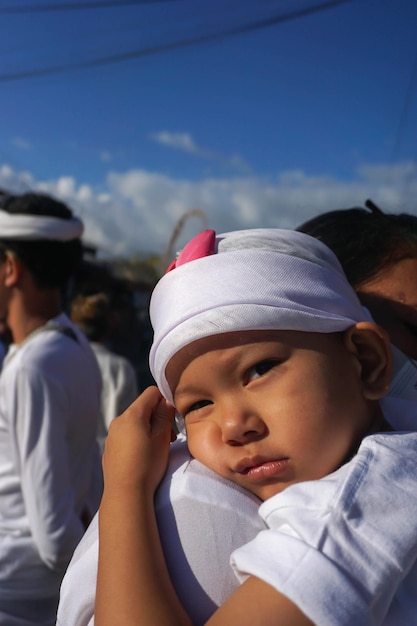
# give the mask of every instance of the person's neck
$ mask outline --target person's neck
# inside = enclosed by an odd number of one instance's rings
[[[49,291],[42,291],[38,293],[36,298],[33,298],[27,301],[23,298],[12,304],[9,311],[8,325],[12,334],[14,344],[20,344],[32,333],[62,312],[62,308],[59,294],[55,291],[51,290]]]

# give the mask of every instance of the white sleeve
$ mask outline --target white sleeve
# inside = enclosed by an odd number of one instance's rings
[[[17,400],[14,404],[10,420],[15,451],[21,474],[21,486],[27,515],[33,538],[41,558],[48,567],[60,570],[66,567],[84,531],[81,521],[75,510],[75,497],[71,479],[66,436],[66,425],[69,418],[67,396],[59,382],[30,368],[21,368],[16,372],[14,393]]]
[[[56,626],[94,626],[94,611],[98,556],[98,514],[96,514],[77,548],[74,553],[61,585],[60,596]]]
[[[113,417],[117,417],[128,408],[133,401],[138,397],[138,389],[136,375],[134,368],[127,359],[120,359],[118,369],[115,373],[116,378],[114,392],[114,402]],[[108,430],[110,422],[107,415],[106,424]]]

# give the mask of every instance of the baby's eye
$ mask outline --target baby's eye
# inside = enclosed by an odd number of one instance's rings
[[[256,364],[248,370],[248,374],[247,378],[248,382],[254,379],[260,378],[268,372],[277,365],[278,361],[271,359],[263,360]]]
[[[212,402],[208,400],[201,400],[192,404],[183,411],[182,414],[184,417],[188,414],[194,411],[196,411],[210,404],[212,404]]]

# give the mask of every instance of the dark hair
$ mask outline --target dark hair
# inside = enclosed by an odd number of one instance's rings
[[[324,242],[337,256],[351,285],[357,289],[400,261],[407,258],[417,258],[417,217],[406,213],[396,214],[386,214],[371,201],[367,200],[364,208],[353,207],[349,209],[332,211],[321,214],[297,227],[297,231],[304,232]]]
[[[90,341],[100,341],[104,340],[109,330],[110,322],[110,305],[108,297],[104,292],[88,295],[81,295],[76,296],[71,304],[70,316],[72,320],[83,332]]]
[[[4,256],[7,250],[13,252],[25,266],[29,269],[38,288],[43,289],[63,289],[76,268],[82,259],[82,245],[80,239],[76,239],[69,241],[38,240],[34,241],[21,241],[13,239],[2,239],[0,234],[0,253]],[[21,195],[7,194],[0,194],[0,209],[11,214],[20,214],[57,217],[66,220],[72,218],[73,213],[65,204],[47,195],[30,192]]]

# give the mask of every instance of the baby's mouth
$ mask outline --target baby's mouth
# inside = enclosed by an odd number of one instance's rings
[[[287,470],[289,459],[287,458],[281,458],[273,460],[255,457],[251,459],[245,458],[236,467],[235,472],[244,476],[250,480],[255,482],[261,480],[273,478],[277,478]]]

